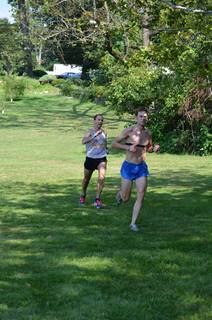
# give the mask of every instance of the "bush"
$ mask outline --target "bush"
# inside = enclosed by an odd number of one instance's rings
[[[79,88],[77,85],[73,84],[73,82],[68,79],[57,79],[52,82],[52,85],[60,89],[60,91],[63,95],[68,96],[75,96],[77,95],[76,92]]]
[[[91,93],[90,87],[88,85],[89,82],[88,82],[85,80],[70,78],[72,79],[57,79],[52,82],[52,85],[58,88],[59,88],[61,93],[66,96],[70,96],[76,98],[86,100],[90,99]]]
[[[35,69],[33,71],[33,75],[35,78],[39,78],[45,75],[47,75],[47,73],[44,69],[40,68]]]
[[[39,79],[40,84],[52,83],[55,79],[56,81],[56,76],[54,75],[49,75],[47,74],[45,75],[40,78]]]
[[[91,83],[89,82],[88,81],[77,78],[72,78],[64,79],[60,78],[55,80],[52,82],[52,86],[53,85],[59,88],[64,85],[73,85],[85,87],[89,85]]]
[[[64,79],[56,79],[54,80],[53,80],[51,84],[56,87],[60,89],[62,87],[60,86],[64,86],[63,85],[66,80]]]
[[[29,77],[24,77],[27,91],[29,90],[30,91],[38,90],[40,87],[39,81],[37,79],[33,79]]]
[[[208,155],[212,153],[212,134],[209,133],[209,130],[206,125],[202,124],[201,124],[199,129],[199,133],[196,139],[196,153],[198,153],[200,155],[204,155],[204,156]]]
[[[73,84],[79,86],[83,86],[88,82],[85,80],[83,80],[79,78],[70,78],[66,80]]]
[[[104,104],[106,100],[107,94],[107,88],[104,86],[96,85],[93,83],[89,88],[89,94],[88,98],[95,102],[95,103]]]
[[[108,91],[107,99],[107,103],[119,114],[126,112],[133,114],[135,110],[141,105],[145,105],[148,107],[155,100],[157,92],[155,84],[159,81],[160,73],[153,69],[146,67],[148,68],[133,68],[126,70],[125,75],[122,76],[113,80],[109,86]]]
[[[9,99],[11,101],[16,100],[22,97],[26,88],[26,83],[24,78],[23,77],[11,76],[5,76],[3,80],[3,89],[5,98],[8,102]]]
[[[183,74],[175,72],[165,75],[162,69],[144,65],[141,67],[131,67],[126,70],[125,75],[113,79],[107,86],[107,90],[106,103],[120,115],[126,112],[132,114],[139,106],[144,106],[149,110],[150,120],[148,125],[153,134],[154,140],[161,144],[161,150],[165,152],[178,153],[191,153],[201,155],[206,155],[212,152],[211,134],[212,118],[210,114],[209,108],[206,108],[206,101],[209,105],[209,95],[208,82],[204,81],[192,81]]]

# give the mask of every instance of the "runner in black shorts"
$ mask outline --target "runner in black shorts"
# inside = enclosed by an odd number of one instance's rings
[[[102,190],[103,190],[106,170],[107,160],[107,138],[106,134],[102,128],[103,122],[103,116],[99,114],[94,116],[94,127],[88,131],[82,140],[82,143],[86,145],[86,159],[84,163],[84,177],[82,183],[82,188],[81,195],[79,200],[80,204],[85,204],[86,198],[86,191],[92,175],[95,170],[98,170],[98,178],[96,192],[96,197],[94,201],[94,205],[98,208],[102,208],[102,202],[100,198]]]
[[[95,158],[86,157],[86,159],[84,163],[84,168],[91,171],[98,170],[99,163],[100,165],[103,162],[107,162],[107,158],[106,157],[94,159]]]

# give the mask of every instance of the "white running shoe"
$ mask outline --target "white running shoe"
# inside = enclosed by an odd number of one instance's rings
[[[136,232],[140,231],[139,230],[136,224],[130,224],[130,227],[131,231]]]

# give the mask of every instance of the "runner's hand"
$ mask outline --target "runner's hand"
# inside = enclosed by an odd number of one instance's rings
[[[128,151],[132,152],[136,152],[137,150],[136,145],[132,144],[134,145],[130,145]]]
[[[158,144],[154,145],[153,151],[156,153],[158,153],[160,150],[160,146],[161,145]]]
[[[102,130],[101,129],[97,131],[95,135],[95,137],[102,133]]]
[[[96,131],[94,135],[91,135],[92,140],[93,139],[97,137],[98,135],[102,133],[102,130],[98,130],[97,133]]]
[[[147,147],[147,152],[152,153],[153,151],[153,146],[151,145]]]

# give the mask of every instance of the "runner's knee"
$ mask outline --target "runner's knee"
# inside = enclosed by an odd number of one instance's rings
[[[104,176],[99,176],[98,178],[98,182],[101,184],[103,184],[105,179]]]
[[[147,189],[141,189],[143,190],[138,190],[137,193],[137,197],[142,198],[144,197],[146,190]]]
[[[125,202],[129,201],[129,195],[127,194],[121,194],[122,201]]]

